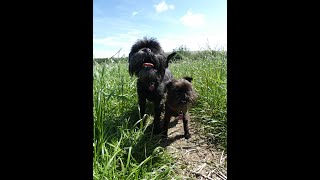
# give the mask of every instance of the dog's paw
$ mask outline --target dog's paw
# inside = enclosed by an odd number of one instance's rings
[[[168,136],[167,136],[163,134],[162,133],[160,141],[163,147],[164,146],[168,146],[170,143],[169,144],[169,140]]]
[[[160,134],[161,132],[162,131],[157,128],[154,128],[153,130],[153,134],[156,135]]]
[[[184,139],[188,139],[191,138],[191,134],[189,133],[185,133],[184,137],[186,138]]]
[[[164,139],[168,139],[168,137],[167,133],[162,132],[164,133],[161,134],[161,138]]]

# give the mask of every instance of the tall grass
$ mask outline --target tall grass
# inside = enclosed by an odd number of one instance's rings
[[[170,179],[175,176],[173,169],[175,168],[173,160],[159,144],[159,138],[152,135],[149,124],[144,125],[139,120],[136,86],[136,77],[129,77],[127,60],[94,63],[93,77],[94,123],[94,139],[93,176],[95,180],[102,179]],[[216,53],[209,51],[204,51],[193,56],[191,55],[179,61],[170,63],[170,69],[176,78],[180,78],[184,76],[192,76],[194,86],[199,96],[197,104],[192,107],[191,111],[192,119],[200,124],[204,127],[211,142],[226,150],[226,124],[227,120],[226,115],[227,110],[226,103],[226,57],[224,52]]]
[[[155,179],[167,176],[172,172],[172,161],[168,155],[164,152],[163,148],[157,146],[157,138],[152,136],[151,132],[147,132],[145,127],[141,128],[139,123],[136,91],[136,78],[129,77],[127,71],[127,65],[125,61],[121,63],[111,64],[103,63],[101,64],[95,63],[94,66],[93,86],[94,90],[94,140],[93,175],[94,179]]]
[[[192,76],[193,80],[192,82],[196,91],[199,96],[197,103],[192,107],[190,111],[192,115],[192,121],[196,121],[200,123],[199,125],[204,128],[209,141],[218,146],[218,148],[227,150],[227,57],[225,51],[215,51],[205,50],[186,57],[181,61],[177,61],[170,64],[170,69],[176,78],[181,78],[184,76]]]

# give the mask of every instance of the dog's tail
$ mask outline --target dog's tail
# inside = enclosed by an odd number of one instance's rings
[[[171,53],[171,54],[167,56],[166,64],[166,68],[167,68],[170,60],[171,59],[176,55],[176,52],[175,52]]]

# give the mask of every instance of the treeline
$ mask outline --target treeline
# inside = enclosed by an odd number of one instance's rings
[[[117,63],[123,61],[128,61],[128,58],[127,57],[117,58],[114,57],[110,58],[94,58],[93,60],[97,63]]]
[[[197,60],[210,57],[214,59],[217,58],[227,58],[227,51],[215,50],[209,50],[195,51],[191,51],[184,47],[179,47],[181,48],[174,49],[173,51],[177,52],[177,55],[170,61],[173,62],[185,59]],[[122,57],[120,58],[113,57],[109,58],[93,58],[94,62],[99,63],[117,63],[123,61],[128,61],[128,57]],[[168,52],[166,54],[168,55],[172,52]]]

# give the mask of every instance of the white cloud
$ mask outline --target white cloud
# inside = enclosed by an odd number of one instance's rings
[[[138,12],[134,11],[132,14],[132,16],[134,16],[138,14]]]
[[[159,3],[160,4],[154,5],[154,6],[156,10],[157,13],[162,13],[160,12],[167,11],[169,9],[173,10],[175,7],[174,5],[170,4],[171,5],[167,4],[165,3],[167,2],[163,1]]]
[[[124,56],[128,56],[128,54],[132,44],[130,43],[134,42],[135,38],[129,38],[129,36],[126,38],[119,36],[117,37],[95,38],[93,38],[93,54],[95,58],[109,58],[114,55],[120,50],[120,53],[116,55],[117,58],[119,54],[120,57]]]
[[[128,57],[131,47],[135,43],[137,39],[144,37],[146,35],[157,38],[163,48],[165,52],[172,52],[172,50],[181,46],[181,45],[185,46],[192,51],[207,49],[207,45],[209,45],[210,49],[216,50],[220,50],[222,49],[227,50],[227,28],[225,24],[222,28],[213,27],[209,27],[201,30],[197,29],[194,29],[177,33],[167,33],[154,35],[149,31],[131,28],[128,32],[124,33],[113,34],[112,36],[101,36],[93,35],[93,54],[95,58],[109,58],[114,55],[117,55],[114,57],[121,57],[123,56]],[[120,50],[121,49],[120,53],[115,54]]]
[[[101,38],[97,38],[95,35],[93,38],[93,54],[95,58],[109,58],[115,54],[121,49],[120,53],[115,56],[118,57],[122,57],[123,55],[127,57],[133,44],[137,39],[137,37],[141,37],[144,32],[136,29],[131,29],[129,32],[121,34],[115,34],[117,35]]]
[[[220,50],[222,49],[227,50],[227,32],[221,33],[215,35],[211,35],[213,34],[209,32],[205,33],[188,35],[182,35],[184,34],[178,35],[167,35],[163,36],[166,38],[159,38],[159,41],[163,47],[165,52],[170,52],[174,49],[181,46],[181,45],[185,46],[192,51],[207,49],[207,45],[209,45],[210,49],[216,50]]]
[[[188,11],[184,16],[180,18],[180,20],[185,26],[192,27],[199,27],[205,24],[205,18],[204,14],[196,13],[192,13],[191,10],[188,10]]]
[[[161,37],[157,38],[159,41],[165,52],[172,52],[176,48],[180,47],[181,45],[185,46],[192,51],[207,49],[207,45],[209,45],[210,49],[216,50],[220,50],[222,49],[227,50],[227,32],[223,31],[215,33],[212,33],[212,31],[207,31],[209,32],[205,32],[193,34],[187,34],[185,33],[177,35],[178,34],[167,34]],[[126,34],[122,34],[117,36],[102,38],[99,39],[94,37],[93,41],[94,45],[93,50],[93,54],[95,58],[109,58],[116,54],[115,57],[120,57],[124,56],[127,57],[133,44],[137,39],[143,36],[137,32],[133,31]],[[120,53],[116,55],[119,50],[121,49]]]
[[[121,49],[114,50],[100,49],[93,49],[93,58],[111,58],[113,56],[117,58],[118,57],[128,57],[129,52],[123,51],[123,49],[119,50]],[[116,53],[120,50],[120,51],[117,55]]]

